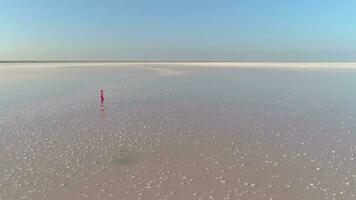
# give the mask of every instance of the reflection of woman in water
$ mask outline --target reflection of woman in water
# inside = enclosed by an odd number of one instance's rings
[[[101,104],[104,104],[104,93],[102,89],[100,92],[100,100]]]
[[[106,114],[104,104],[101,104],[100,108],[101,114],[101,115],[104,119],[106,116]]]

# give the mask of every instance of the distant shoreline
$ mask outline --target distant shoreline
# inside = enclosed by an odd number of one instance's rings
[[[356,62],[346,61],[342,62],[340,61],[335,61],[329,62],[323,61],[319,62],[315,61],[301,62],[303,61],[291,62],[293,61],[284,62],[280,61],[276,62],[268,61],[264,62],[260,61],[246,62],[241,61],[237,62],[233,61],[222,61],[224,62],[216,61],[213,62],[209,61],[180,61],[176,62],[170,61],[156,61],[158,62],[150,61],[141,62],[139,61],[26,61],[21,62],[19,61],[8,61],[6,62],[0,62],[0,69],[32,68],[45,68],[78,67],[129,67],[147,69],[153,69],[157,70],[159,67],[159,71],[176,68],[202,67],[203,68],[251,68],[286,69],[356,69]]]
[[[62,61],[31,61],[23,60],[25,61],[17,60],[13,60],[11,61],[0,61],[0,63],[352,63],[356,62],[356,60],[354,61],[247,61],[197,61],[99,61],[101,60],[95,61],[81,61],[77,60],[71,61],[66,60]]]

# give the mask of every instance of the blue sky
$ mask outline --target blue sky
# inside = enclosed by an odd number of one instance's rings
[[[343,61],[356,60],[356,0],[348,0],[223,0],[113,0],[30,0],[0,0],[1,9],[0,16],[0,60],[160,60],[219,60],[282,61],[309,61],[313,60],[334,61]]]

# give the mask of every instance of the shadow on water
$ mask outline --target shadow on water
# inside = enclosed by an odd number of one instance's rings
[[[127,165],[131,164],[137,160],[138,158],[138,157],[132,150],[128,149],[120,149],[119,153],[111,159],[111,164],[116,165]]]
[[[104,158],[99,158],[93,161],[92,164],[99,165],[107,164],[115,166],[124,166],[132,164],[139,160],[139,156],[138,153],[130,149],[120,149],[118,152],[114,153],[110,153],[110,156],[108,156],[108,160]]]

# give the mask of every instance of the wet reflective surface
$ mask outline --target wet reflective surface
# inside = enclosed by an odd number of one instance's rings
[[[306,70],[250,69],[180,69],[183,73],[162,76],[151,70],[107,67],[103,68],[43,69],[3,70],[0,76],[0,103],[0,199],[222,199],[356,199],[356,129],[355,125],[356,111],[356,70]],[[105,103],[102,107],[99,102],[99,89],[105,89]]]

